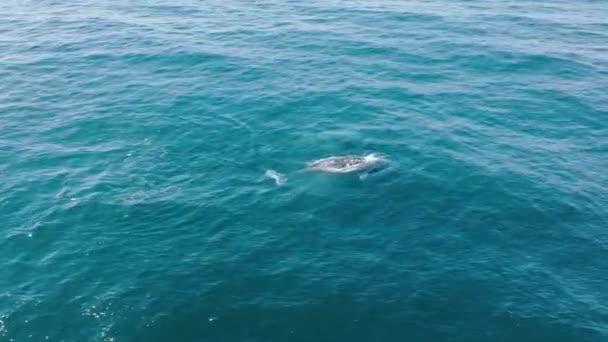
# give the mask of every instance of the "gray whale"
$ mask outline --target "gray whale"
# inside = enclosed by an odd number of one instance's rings
[[[362,156],[356,155],[332,156],[308,162],[306,169],[300,170],[301,171],[310,170],[331,173],[360,173],[360,179],[365,179],[369,174],[377,172],[384,168],[386,159],[379,155],[374,153]],[[283,185],[287,182],[287,177],[281,173],[271,169],[267,169],[265,173],[265,177],[274,180],[276,185],[280,186]]]
[[[348,173],[368,170],[373,167],[379,162],[383,160],[381,157],[376,154],[370,154],[363,156],[353,155],[337,156],[333,156],[313,161],[307,163],[307,168],[310,170],[314,170],[332,173]]]

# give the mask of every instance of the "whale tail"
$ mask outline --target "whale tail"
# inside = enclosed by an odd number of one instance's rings
[[[284,185],[287,181],[287,177],[283,174],[271,169],[269,169],[265,171],[265,176],[275,181],[275,184],[278,186]]]

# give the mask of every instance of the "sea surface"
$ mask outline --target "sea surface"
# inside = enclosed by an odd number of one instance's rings
[[[274,0],[123,0],[2,0],[0,8],[0,342],[8,341],[329,341],[518,341],[608,341],[608,2],[604,0],[425,0],[398,1]],[[306,162],[328,156],[379,153],[388,161],[380,172],[335,174],[306,170]]]

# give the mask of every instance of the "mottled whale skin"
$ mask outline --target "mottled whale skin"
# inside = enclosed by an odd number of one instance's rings
[[[307,168],[310,170],[314,170],[332,173],[348,173],[368,170],[374,166],[378,162],[382,160],[382,158],[375,154],[370,154],[365,156],[350,155],[340,156],[333,156],[313,161],[307,163]]]

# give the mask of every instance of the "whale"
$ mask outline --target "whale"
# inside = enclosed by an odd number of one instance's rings
[[[379,172],[385,169],[387,160],[383,157],[375,153],[365,155],[347,155],[331,156],[307,162],[305,168],[298,170],[298,173],[304,171],[312,171],[338,174],[357,173],[362,181],[370,175]],[[266,169],[264,176],[274,181],[276,185],[281,186],[286,184],[287,180],[287,176],[275,170]]]
[[[383,158],[376,154],[372,154],[365,155],[363,156],[355,155],[333,156],[328,157],[312,161],[307,163],[307,169],[317,171],[332,173],[351,173],[363,171],[367,171],[377,166],[379,162],[383,161]]]

